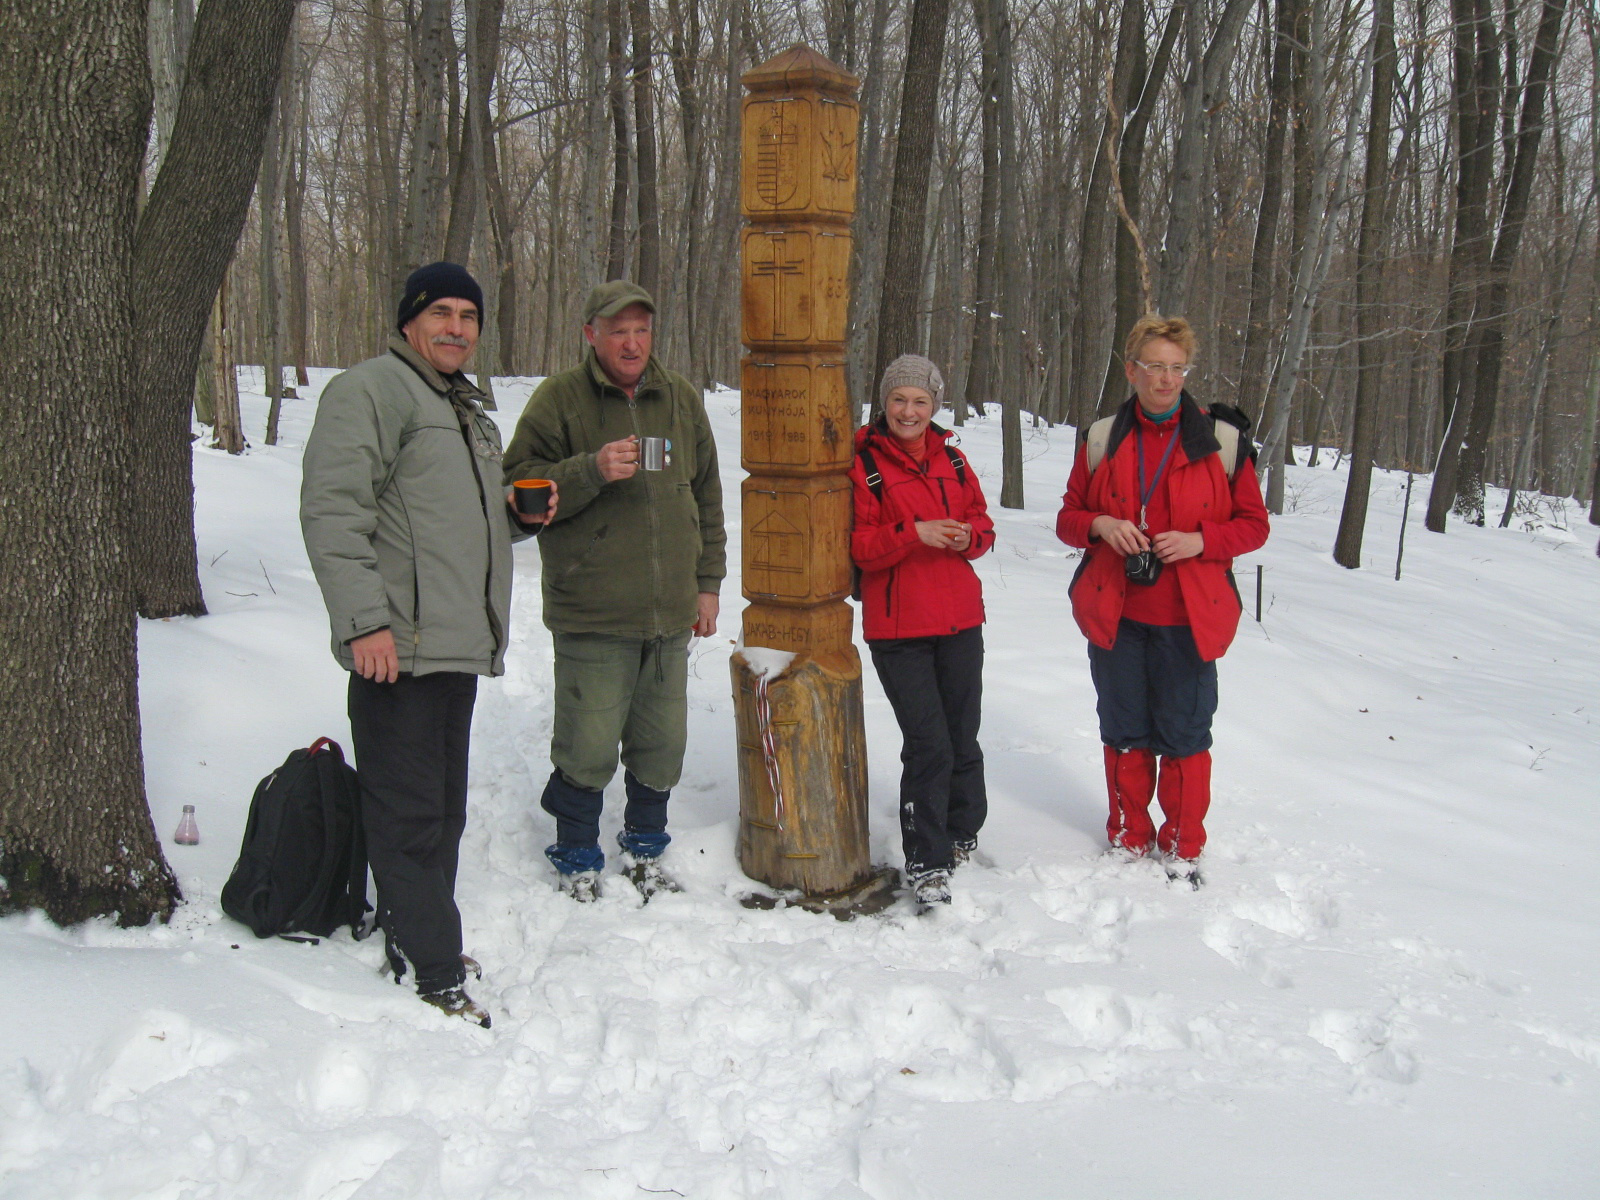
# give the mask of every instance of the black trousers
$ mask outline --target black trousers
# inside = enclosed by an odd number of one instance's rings
[[[982,752],[978,740],[981,712],[983,645],[981,625],[951,635],[869,642],[872,660],[903,734],[900,818],[907,873],[912,875],[953,866],[952,839],[974,839],[985,821],[987,805]]]
[[[439,672],[418,676],[403,674],[392,684],[378,684],[351,672],[348,702],[369,860],[376,887],[378,915],[393,959],[397,950],[412,966],[419,992],[443,990],[463,983],[461,919],[454,898],[460,840],[465,827],[470,729],[478,676],[459,672]]]

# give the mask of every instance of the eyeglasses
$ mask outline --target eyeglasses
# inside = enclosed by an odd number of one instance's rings
[[[1180,364],[1146,363],[1135,359],[1135,364],[1153,376],[1168,373],[1174,374],[1180,378],[1185,378],[1195,368],[1195,364]]]

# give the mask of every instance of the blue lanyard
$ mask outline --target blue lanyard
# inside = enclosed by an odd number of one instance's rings
[[[1141,495],[1139,527],[1140,531],[1147,531],[1146,508],[1168,464],[1179,438],[1179,430],[1175,424],[1168,444],[1153,478],[1147,487],[1145,481],[1145,462],[1143,453],[1142,426],[1135,426],[1139,485]]]

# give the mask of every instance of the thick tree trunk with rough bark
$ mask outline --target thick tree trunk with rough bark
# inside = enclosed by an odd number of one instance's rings
[[[412,139],[408,170],[405,216],[401,231],[400,266],[402,276],[437,257],[443,241],[440,228],[447,170],[444,107],[447,64],[451,57],[450,0],[422,0],[409,36],[413,76]],[[392,285],[398,290],[404,280],[396,279]]]
[[[130,424],[138,468],[128,477],[129,497],[122,509],[139,613],[150,618],[205,613],[195,562],[190,414],[201,342],[217,291],[234,251],[247,213],[280,72],[281,54],[295,8],[294,0],[265,0],[247,5],[207,3],[199,12],[171,146],[138,223],[134,275],[135,402]]]
[[[140,474],[128,439],[127,407],[135,385],[132,314],[143,298],[133,286],[137,200],[150,111],[145,0],[111,0],[65,5],[52,0],[14,0],[0,7],[0,41],[7,53],[0,94],[0,269],[17,290],[0,309],[0,389],[0,574],[6,582],[0,609],[0,705],[8,724],[0,746],[0,913],[37,907],[61,925],[108,914],[128,926],[168,917],[181,896],[151,821],[143,785],[134,616],[124,538],[117,535],[119,514],[138,501],[130,483]],[[196,361],[185,367],[181,418],[187,424]],[[71,319],[40,320],[49,311]]]
[[[938,92],[951,0],[914,0],[904,76],[879,310],[877,343],[872,380],[874,387],[890,360],[915,348],[918,321],[917,304],[922,280],[928,182],[936,133]]]
[[[1490,259],[1488,209],[1493,172],[1498,94],[1497,71],[1489,0],[1451,0],[1454,25],[1453,70],[1453,101],[1456,111],[1457,146],[1456,213],[1451,258],[1441,379],[1443,431],[1426,511],[1425,526],[1429,531],[1442,533],[1456,494],[1461,445],[1471,411],[1476,375],[1472,368],[1479,342],[1474,324]]]

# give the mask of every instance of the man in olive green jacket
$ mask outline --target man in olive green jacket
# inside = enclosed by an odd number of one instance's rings
[[[389,960],[398,981],[409,965],[422,998],[445,1011],[489,1026],[489,1014],[466,995],[460,914],[454,899],[458,849],[466,818],[468,741],[478,676],[502,674],[511,591],[511,540],[537,533],[549,516],[521,517],[512,510],[500,483],[501,453],[498,429],[482,408],[483,395],[461,371],[478,338],[483,296],[474,279],[458,265],[435,262],[409,278],[388,353],[344,371],[324,388],[303,457],[301,520],[306,547],[330,616],[334,656],[350,672],[348,705],[361,791],[361,813]]]
[[[553,633],[556,693],[550,777],[540,802],[556,819],[556,842],[545,851],[574,899],[594,899],[605,859],[598,840],[603,789],[623,762],[627,803],[619,840],[629,876],[647,899],[656,890],[677,888],[657,862],[667,845],[666,810],[670,790],[679,780],[686,743],[688,641],[715,632],[720,584],[726,572],[725,535],[716,450],[700,391],[651,358],[655,306],[647,291],[625,280],[595,287],[584,309],[584,333],[590,348],[581,365],[545,380],[531,397],[507,451],[505,479],[549,477],[560,487],[563,507],[542,538],[544,621]],[[649,458],[662,447],[647,440],[664,439],[667,450],[659,470]]]

